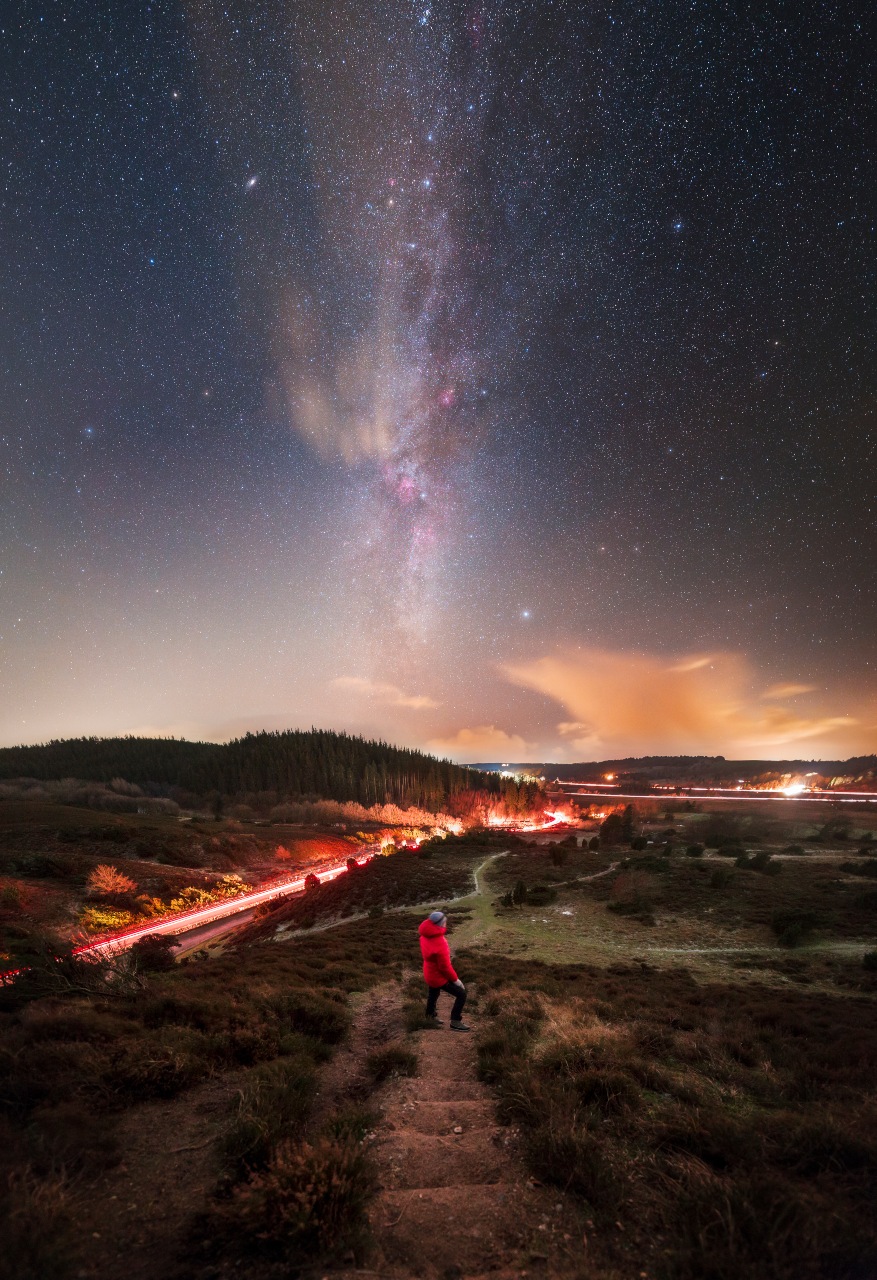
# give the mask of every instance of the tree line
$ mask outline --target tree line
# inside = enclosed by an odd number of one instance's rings
[[[73,778],[105,783],[119,778],[176,798],[174,792],[232,797],[270,793],[287,800],[322,799],[357,802],[367,807],[383,803],[461,815],[493,804],[515,814],[531,811],[543,798],[540,786],[461,766],[420,752],[337,732],[313,729],[251,733],[225,744],[133,737],[54,740],[42,745],[0,749],[0,779],[31,778],[44,781]]]

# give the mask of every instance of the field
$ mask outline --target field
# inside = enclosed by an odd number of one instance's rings
[[[565,1230],[517,1237],[466,1168],[487,1168],[489,1151],[465,1135],[458,1162],[463,1185],[440,1193],[468,1207],[476,1231],[459,1258],[463,1273],[478,1274],[478,1232],[507,1232],[500,1250],[509,1274],[591,1276],[598,1280],[864,1280],[877,1272],[873,1187],[877,1168],[877,1124],[872,1087],[877,1048],[877,882],[868,813],[813,813],[791,801],[781,812],[638,812],[630,839],[600,838],[598,820],[534,841],[489,831],[380,857],[267,912],[204,958],[159,969],[127,962],[106,967],[46,962],[0,994],[0,1095],[3,1101],[4,1240],[10,1241],[0,1275],[109,1278],[273,1276],[318,1266],[318,1274],[413,1274],[404,1249],[419,1245],[415,1215],[403,1239],[407,1199],[395,1187],[417,1186],[421,1144],[400,1079],[420,1070],[419,1098],[445,1081],[432,1030],[423,1030],[416,927],[426,908],[446,906],[458,970],[472,989],[473,1074],[449,1090],[474,1099],[485,1085],[494,1098],[507,1181],[520,1177],[519,1204],[556,1204]],[[89,816],[76,840],[37,847],[54,825],[43,818],[30,847],[20,818],[2,856],[68,858],[81,878],[104,849]],[[272,856],[276,833],[192,832],[150,817],[167,853],[215,838],[222,857],[245,856],[237,841],[252,840]],[[149,866],[157,875],[189,874],[193,868],[131,856],[123,866]],[[58,875],[46,887],[66,891]]]

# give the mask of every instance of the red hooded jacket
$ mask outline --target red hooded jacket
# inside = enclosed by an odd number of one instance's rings
[[[445,937],[447,926],[439,926],[426,919],[419,925],[420,944],[423,960],[423,972],[427,985],[434,987],[442,987],[448,982],[458,981],[458,977],[452,965],[448,943]]]

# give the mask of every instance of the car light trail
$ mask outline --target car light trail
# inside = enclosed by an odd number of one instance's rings
[[[195,928],[239,913],[293,893],[304,891],[306,875],[297,879],[239,895],[233,898],[181,913],[174,916],[121,932],[75,948],[73,954],[79,956],[111,956],[128,949],[135,943],[145,937],[157,934],[166,935],[187,932]],[[347,864],[346,863],[307,874],[317,874],[321,883],[333,879],[347,871]]]
[[[688,791],[678,792],[627,793],[613,792],[609,794],[583,791],[571,791],[566,793],[572,798],[593,800],[605,803],[616,799],[642,802],[653,800],[662,802],[691,800],[748,803],[752,802],[779,803],[793,801],[808,803],[845,804],[877,804],[877,794],[871,793],[789,794],[782,790],[741,793],[737,791],[722,792],[715,789],[692,789]]]

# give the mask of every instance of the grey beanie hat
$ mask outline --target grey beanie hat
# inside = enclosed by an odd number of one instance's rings
[[[431,912],[428,918],[430,922],[436,925],[442,925],[446,920],[445,914],[438,910]]]

